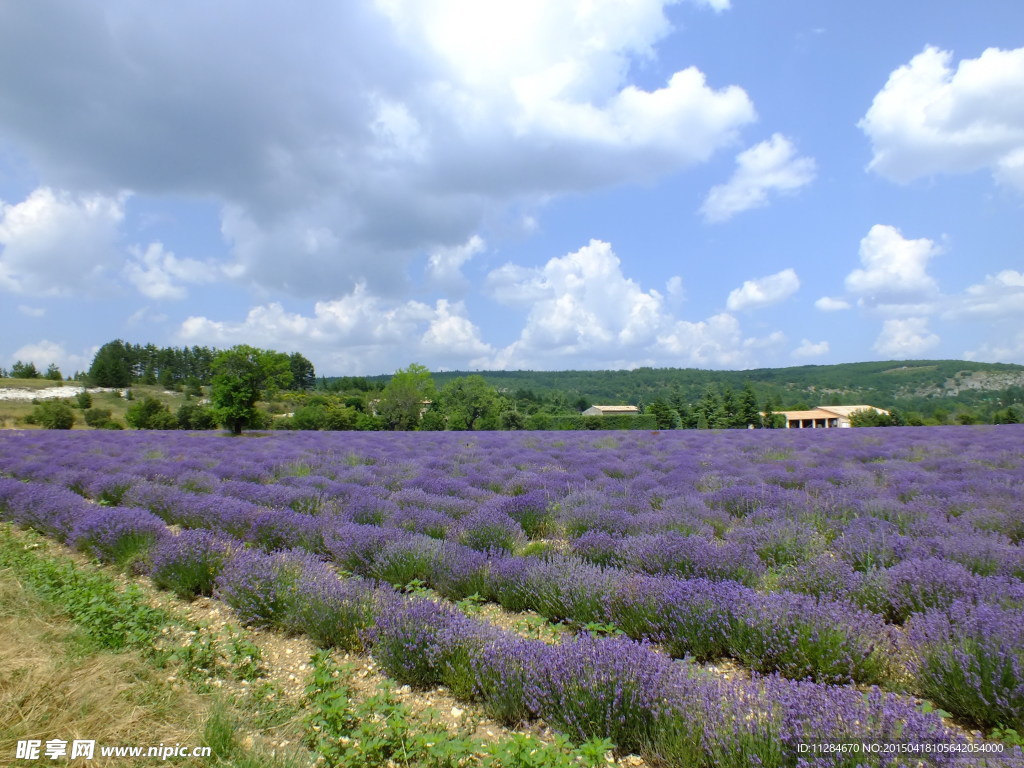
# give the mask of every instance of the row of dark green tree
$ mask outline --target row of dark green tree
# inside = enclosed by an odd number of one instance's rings
[[[154,344],[136,345],[118,339],[103,345],[97,352],[86,375],[87,382],[92,386],[122,388],[135,384],[160,385],[170,388],[180,388],[190,384],[204,386],[211,384],[216,372],[215,362],[219,354],[218,350],[202,346],[157,348]],[[291,375],[288,387],[299,390],[311,390],[317,382],[313,363],[296,351],[288,356],[288,369]]]
[[[41,373],[37,368],[33,362],[24,362],[19,360],[14,363],[9,371],[0,367],[0,378],[31,379],[46,379],[59,382],[63,380],[63,376],[58,366],[54,363],[50,363],[46,371]]]

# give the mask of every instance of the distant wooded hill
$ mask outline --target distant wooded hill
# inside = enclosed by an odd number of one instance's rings
[[[670,398],[692,403],[697,401],[709,385],[739,390],[749,381],[761,402],[770,397],[778,407],[793,408],[823,404],[869,404],[930,414],[939,409],[949,410],[961,406],[986,410],[1024,403],[1024,365],[996,364],[951,360],[914,360],[836,364],[730,371],[666,368],[640,368],[635,370],[434,372],[433,378],[438,387],[455,378],[477,373],[502,393],[513,397],[523,391],[546,397],[561,392],[569,402],[646,405],[659,398]],[[368,377],[370,382],[386,382],[390,376]]]

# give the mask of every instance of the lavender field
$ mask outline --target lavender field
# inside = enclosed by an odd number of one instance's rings
[[[395,681],[422,688],[443,685],[508,725],[541,719],[573,738],[608,737],[622,750],[668,766],[913,765],[1016,765],[1013,733],[1024,732],[1024,426],[640,433],[291,433],[233,439],[201,433],[0,432],[0,518],[38,530],[101,560],[143,572],[183,597],[212,593],[249,624],[309,635],[320,646],[370,653]],[[573,629],[559,643],[524,637],[455,606],[472,595],[512,612],[531,610]],[[898,745],[901,754],[825,751],[852,742]],[[726,658],[741,672],[727,677],[708,670]]]

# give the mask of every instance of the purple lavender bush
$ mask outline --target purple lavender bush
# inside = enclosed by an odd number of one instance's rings
[[[848,603],[823,600],[795,593],[778,592],[755,596],[738,607],[730,642],[730,653],[753,670],[765,673],[777,672],[791,679],[810,679],[816,682],[842,684],[851,682],[871,684],[886,682],[891,674],[892,637],[881,616],[860,610]]]
[[[241,544],[219,533],[203,530],[185,530],[177,535],[163,538],[153,550],[149,573],[157,587],[171,590],[180,598],[191,599],[198,595],[212,595],[215,582],[233,548],[238,548]]]
[[[665,685],[676,670],[673,662],[644,645],[621,637],[596,638],[583,634],[548,649],[533,680],[527,689],[527,699],[539,716],[574,739],[581,741],[594,737],[611,739],[619,750],[626,752],[637,751],[651,741]]]
[[[470,619],[451,606],[424,599],[416,599],[395,605],[379,616],[373,634],[372,656],[386,673],[398,682],[420,688],[446,683],[467,692],[473,689],[472,674],[468,659],[487,643],[487,636],[499,631]]]
[[[483,646],[478,653],[469,658],[469,667],[474,683],[473,696],[477,698],[488,715],[506,725],[514,726],[538,716],[528,694],[539,671],[545,663],[550,647],[541,641],[524,639],[513,635],[504,635]]]
[[[909,645],[913,653],[911,670],[920,693],[948,711],[982,727],[1004,726],[1024,733],[1024,613],[985,604],[973,604],[957,601],[946,611],[934,610],[913,617],[908,626]]]
[[[306,573],[323,567],[323,563],[308,553],[300,551],[286,551],[269,554],[254,550],[244,549],[233,554],[225,564],[215,583],[214,595],[233,608],[242,622],[255,627],[270,627],[287,630],[293,629],[295,604],[299,598],[298,585]]]
[[[859,517],[849,523],[842,534],[832,543],[833,550],[856,570],[865,571],[874,568],[884,568],[895,564],[905,557],[912,541],[900,533],[896,525],[888,521],[873,517]]]
[[[506,513],[496,510],[483,509],[467,516],[460,521],[459,541],[465,546],[480,551],[510,552],[517,549],[523,542],[525,538],[521,525]]]
[[[300,548],[314,553],[324,553],[323,522],[318,518],[288,510],[267,510],[253,517],[246,540],[267,551],[271,551]]]
[[[147,555],[156,543],[169,534],[162,520],[144,509],[127,507],[94,507],[77,519],[67,542],[90,556],[106,562],[122,565],[127,565]]]
[[[293,629],[306,635],[320,648],[337,648],[352,652],[363,652],[366,648],[368,633],[381,613],[395,609],[398,598],[391,590],[357,578],[341,578],[325,566],[306,569],[299,579],[296,589],[297,597],[290,611],[289,624]]]
[[[337,523],[324,528],[324,546],[331,559],[340,569],[365,576],[370,574],[381,552],[392,542],[406,539],[411,535],[399,530],[355,523]]]
[[[736,609],[754,597],[750,590],[734,582],[714,582],[703,579],[678,580],[644,576],[636,574],[620,579],[609,595],[608,610],[610,621],[634,639],[644,639],[663,644],[667,652],[676,657],[691,656],[701,662],[729,655]]]

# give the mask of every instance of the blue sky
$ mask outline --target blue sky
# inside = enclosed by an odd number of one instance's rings
[[[0,7],[0,367],[21,360],[82,370],[105,341],[224,347],[240,343],[304,354],[326,375],[387,373],[416,361],[435,369],[696,367],[741,368],[912,358],[949,358],[1024,363],[1024,6],[1019,0],[862,2],[718,0],[549,1],[417,0],[178,3],[163,5],[124,0],[34,0]]]

